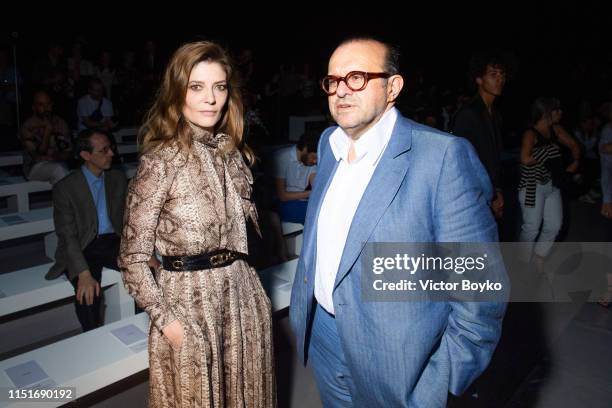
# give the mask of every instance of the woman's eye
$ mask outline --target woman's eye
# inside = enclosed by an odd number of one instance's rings
[[[190,86],[190,89],[194,91],[198,91],[202,89],[201,85],[195,84],[194,84]]]
[[[221,91],[225,91],[227,89],[227,85],[225,84],[219,84],[218,86],[217,84],[217,89]]]

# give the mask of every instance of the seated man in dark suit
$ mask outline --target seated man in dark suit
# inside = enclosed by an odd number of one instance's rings
[[[46,279],[54,279],[65,273],[75,289],[76,295],[75,302],[76,312],[84,332],[103,325],[101,292],[100,287],[102,268],[106,267],[118,270],[116,259],[118,255],[127,185],[127,179],[121,171],[110,169],[113,155],[109,138],[104,131],[86,129],[79,134],[77,146],[83,165],[56,184],[53,189],[54,220],[58,241],[55,259],[55,263],[46,275]]]

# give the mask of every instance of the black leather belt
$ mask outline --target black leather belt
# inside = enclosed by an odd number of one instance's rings
[[[212,252],[188,256],[162,256],[162,264],[164,269],[168,271],[190,271],[203,270],[227,266],[239,259],[246,259],[247,255],[239,252],[228,250],[218,250]]]

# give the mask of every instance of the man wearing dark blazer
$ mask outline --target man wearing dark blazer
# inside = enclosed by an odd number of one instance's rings
[[[46,275],[46,279],[54,279],[65,273],[75,290],[75,305],[77,316],[84,331],[91,330],[102,325],[102,304],[100,287],[102,268],[106,267],[118,270],[117,261],[127,186],[127,179],[121,171],[111,169],[113,154],[109,137],[104,131],[86,129],[79,134],[77,146],[83,165],[55,185],[53,189],[54,222],[58,240],[54,264]]]
[[[501,153],[503,148],[502,127],[502,120],[499,112],[495,109],[494,102],[502,93],[505,85],[508,68],[508,63],[503,56],[493,52],[474,54],[470,62],[470,77],[477,89],[476,93],[472,100],[461,108],[455,115],[451,128],[452,133],[465,138],[471,142],[487,172],[495,190],[494,195],[491,199],[491,208],[496,218],[501,218],[503,214],[504,202],[500,177],[502,164],[501,159]]]

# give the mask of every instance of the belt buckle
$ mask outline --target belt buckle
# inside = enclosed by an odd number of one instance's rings
[[[173,268],[177,270],[182,268],[184,264],[182,260],[174,260],[172,263]]]
[[[210,257],[210,261],[212,265],[216,267],[221,265],[227,261],[232,259],[233,255],[229,252],[221,252],[223,253],[216,254]]]

